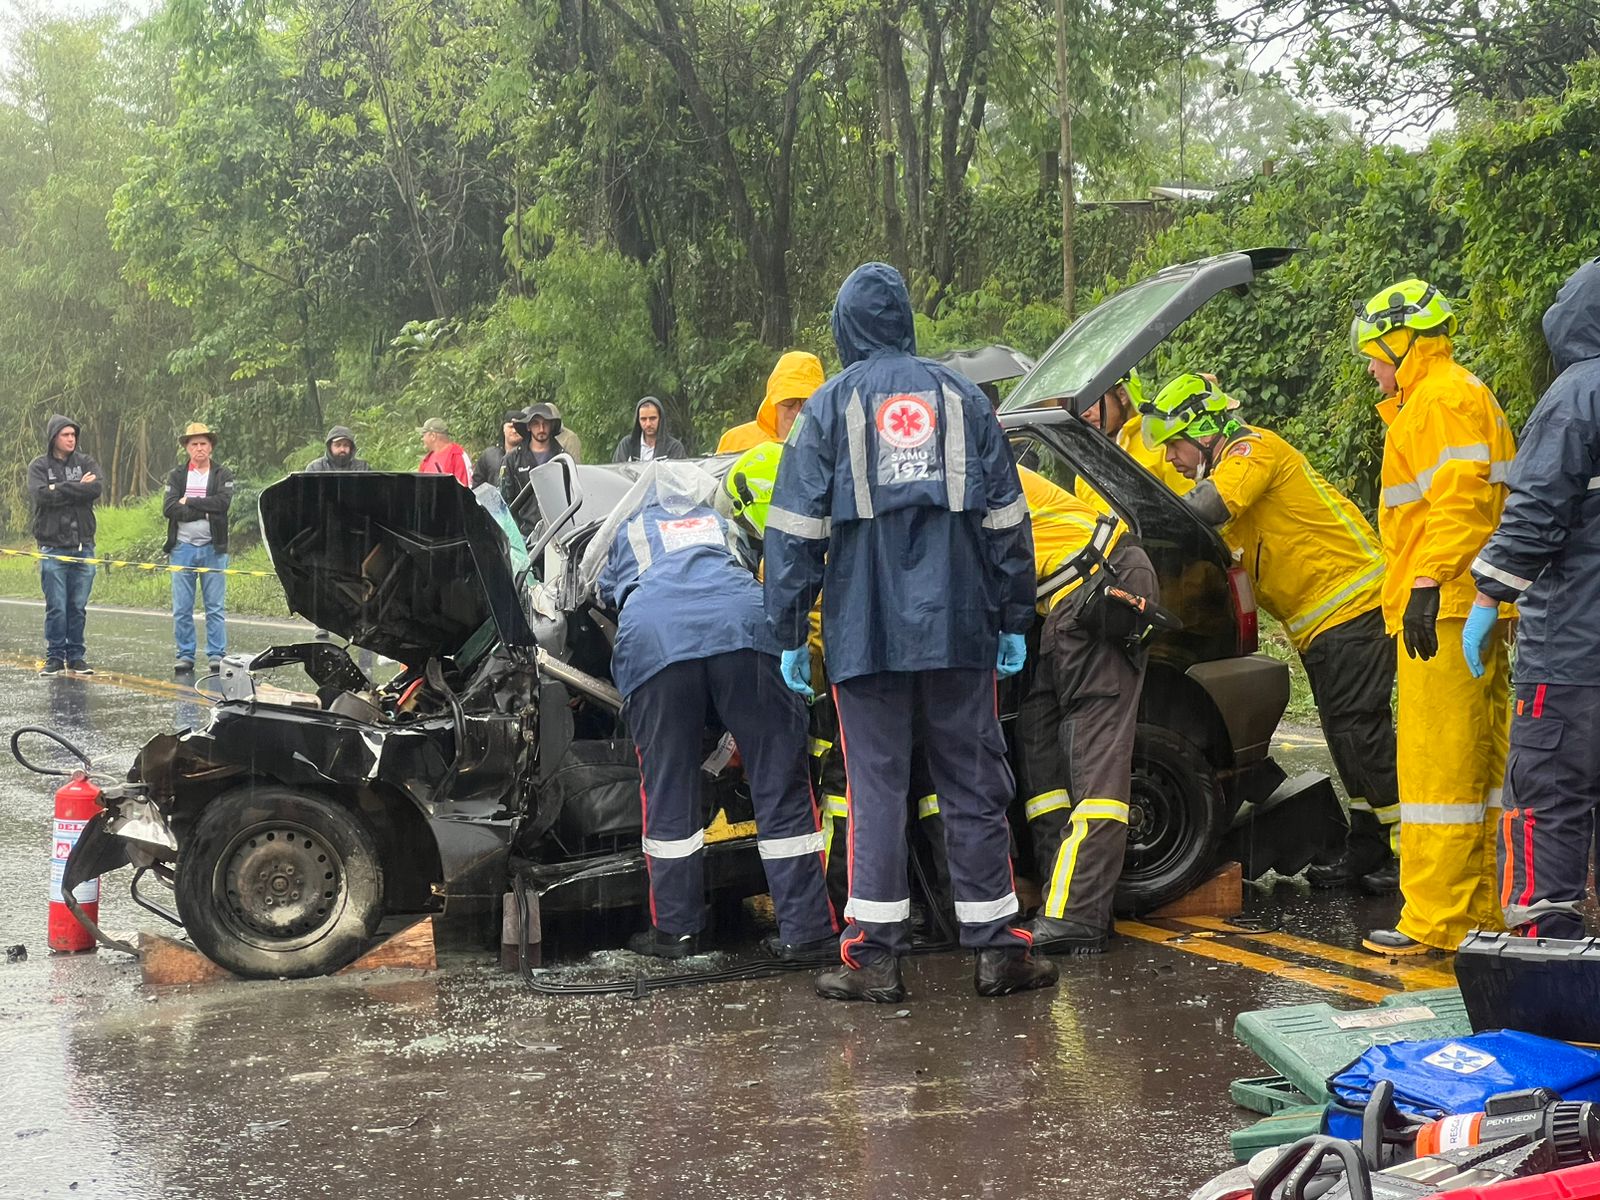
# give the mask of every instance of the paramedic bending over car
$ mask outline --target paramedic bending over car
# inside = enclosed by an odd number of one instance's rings
[[[1197,485],[1183,499],[1192,512],[1216,527],[1250,577],[1258,602],[1281,623],[1304,664],[1331,754],[1350,801],[1349,833],[1336,858],[1314,863],[1306,873],[1313,886],[1330,887],[1356,882],[1372,894],[1392,893],[1398,887],[1399,797],[1391,697],[1396,671],[1395,644],[1385,629],[1380,604],[1384,565],[1379,538],[1358,508],[1314,470],[1304,455],[1272,431],[1249,426],[1235,415],[1232,402],[1209,377],[1186,373],[1172,380],[1144,410],[1144,437]]]
[[[755,810],[759,848],[780,929],[772,950],[780,957],[804,956],[831,949],[837,928],[826,897],[821,835],[809,785],[807,719],[803,703],[782,683],[776,651],[763,619],[761,587],[729,550],[727,526],[712,507],[717,481],[689,464],[666,461],[651,464],[597,536],[596,548],[610,551],[596,582],[600,599],[621,611],[611,665],[640,758],[643,846],[649,878],[651,929],[630,939],[631,950],[670,959],[698,952],[704,922],[702,760],[707,717],[713,712],[734,738],[746,770]]]

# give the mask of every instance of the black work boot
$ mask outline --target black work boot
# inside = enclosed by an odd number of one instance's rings
[[[1385,841],[1377,844],[1353,839],[1342,853],[1330,862],[1315,862],[1306,869],[1305,876],[1313,888],[1329,889],[1355,885],[1364,875],[1381,870],[1393,857]]]
[[[628,948],[634,953],[666,959],[681,959],[700,952],[699,937],[697,933],[672,934],[653,927],[629,937]]]
[[[893,1003],[904,999],[907,993],[903,982],[898,958],[887,955],[867,962],[857,969],[843,964],[837,969],[821,973],[815,978],[815,988],[818,995],[824,998],[846,1001],[868,1001],[876,1003]]]
[[[1400,869],[1398,859],[1391,854],[1386,863],[1374,870],[1360,877],[1359,883],[1360,889],[1370,895],[1386,895],[1395,893],[1399,888]]]
[[[1105,931],[1075,921],[1041,915],[1034,917],[1027,927],[1033,938],[1033,950],[1049,954],[1090,955],[1104,953],[1107,937]]]
[[[780,935],[773,934],[761,940],[762,949],[779,961],[790,962],[837,957],[839,941],[837,937],[833,936],[796,943],[783,942]]]
[[[975,961],[974,981],[977,994],[984,997],[995,997],[1054,986],[1058,979],[1058,967],[1046,958],[1037,958],[1027,949],[989,947],[978,950]]]

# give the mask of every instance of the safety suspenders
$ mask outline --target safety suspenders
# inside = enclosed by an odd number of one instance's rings
[[[1044,604],[1058,593],[1088,578],[1098,570],[1110,570],[1106,552],[1117,532],[1120,522],[1114,514],[1103,514],[1098,518],[1088,543],[1073,558],[1039,581],[1036,592],[1036,602]]]

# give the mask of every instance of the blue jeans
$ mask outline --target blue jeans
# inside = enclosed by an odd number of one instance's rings
[[[185,571],[172,573],[174,633],[178,658],[194,661],[196,648],[196,633],[194,619],[196,579],[199,583],[205,612],[206,652],[209,659],[221,658],[226,648],[224,604],[226,575],[213,572],[199,573]],[[227,566],[228,555],[217,553],[211,545],[196,546],[180,542],[174,546],[169,558],[171,565],[214,568],[219,571]]]
[[[69,663],[83,659],[86,653],[84,638],[86,611],[96,569],[93,564],[68,563],[44,559],[41,563],[41,581],[46,607],[45,628],[46,658]],[[61,546],[39,545],[40,553],[78,557],[94,557],[93,543],[80,546]]]

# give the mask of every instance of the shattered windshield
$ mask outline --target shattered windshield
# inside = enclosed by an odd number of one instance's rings
[[[1000,406],[1003,413],[1052,403],[1061,398],[1079,396],[1097,372],[1122,350],[1192,279],[1194,271],[1169,270],[1138,284],[1103,302],[1073,324]]]

